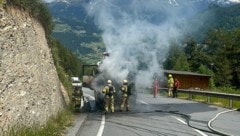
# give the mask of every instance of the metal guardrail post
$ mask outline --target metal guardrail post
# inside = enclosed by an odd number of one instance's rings
[[[211,103],[211,98],[208,94],[207,97],[207,103]]]
[[[205,91],[189,90],[179,89],[179,92],[183,93],[188,94],[188,99],[191,100],[193,99],[193,95],[196,95],[194,94],[199,95],[200,95],[208,97],[205,99],[207,99],[207,103],[211,103],[211,97],[224,98],[222,99],[228,100],[228,108],[232,109],[233,107],[233,101],[236,100],[239,102],[240,102],[239,99],[240,101],[240,96],[239,94],[235,94],[221,93],[217,92]]]
[[[189,94],[189,100],[192,100],[193,99],[193,95],[190,93]]]
[[[233,101],[230,97],[229,99],[229,108],[232,109],[233,107]]]
[[[206,91],[190,90],[180,89],[179,88],[178,93],[183,93],[188,95],[188,99],[191,100],[193,99],[193,95],[199,95],[208,97],[205,99],[207,99],[207,103],[211,103],[211,97],[223,98],[224,99],[229,101],[228,104],[228,108],[231,108],[232,110],[233,106],[233,101],[235,100],[239,102],[240,102],[240,94],[234,94],[222,93],[216,92]],[[167,88],[159,88],[162,90],[166,90],[167,92]]]

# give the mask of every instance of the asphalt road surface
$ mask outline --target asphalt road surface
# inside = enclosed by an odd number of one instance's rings
[[[87,136],[207,136],[230,135],[236,136],[240,135],[240,112],[211,105],[185,100],[173,98],[168,98],[164,96],[159,96],[155,99],[151,94],[141,93],[137,94],[136,104],[130,106],[130,112],[121,112],[116,109],[116,112],[104,115],[102,111],[94,111],[94,94],[91,90],[84,88],[85,98],[89,100],[91,104],[92,109],[87,113],[78,113],[76,124],[69,131],[68,135]]]

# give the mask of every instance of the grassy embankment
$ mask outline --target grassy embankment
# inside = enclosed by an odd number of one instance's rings
[[[72,124],[73,118],[72,114],[69,110],[65,110],[58,113],[57,117],[54,117],[50,118],[46,124],[47,125],[39,126],[38,124],[34,125],[31,127],[26,127],[18,125],[14,126],[16,127],[9,128],[8,132],[2,135],[5,136],[60,136],[65,134],[66,128]]]

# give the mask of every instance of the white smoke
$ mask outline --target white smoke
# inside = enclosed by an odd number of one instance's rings
[[[129,74],[134,73],[135,75],[135,82],[136,88],[140,88],[151,87],[154,76],[158,76],[159,79],[164,79],[163,75],[162,64],[165,59],[170,41],[178,41],[182,36],[184,34],[190,30],[194,32],[193,28],[189,28],[189,25],[186,19],[194,10],[193,2],[175,5],[170,5],[168,0],[97,0],[93,0],[88,7],[89,15],[93,16],[97,25],[103,32],[102,37],[107,50],[110,54],[110,57],[105,58],[100,68],[101,71],[106,71],[110,76],[113,79],[120,82],[124,79],[128,78]],[[197,25],[194,23],[194,29],[197,29]],[[175,0],[171,2],[176,2]]]

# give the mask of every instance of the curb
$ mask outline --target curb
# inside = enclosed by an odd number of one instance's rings
[[[72,126],[68,128],[66,136],[76,136],[77,132],[80,130],[81,126],[85,121],[87,118],[88,114],[86,113],[81,113],[78,115],[76,115],[76,118],[74,122],[73,126]]]

